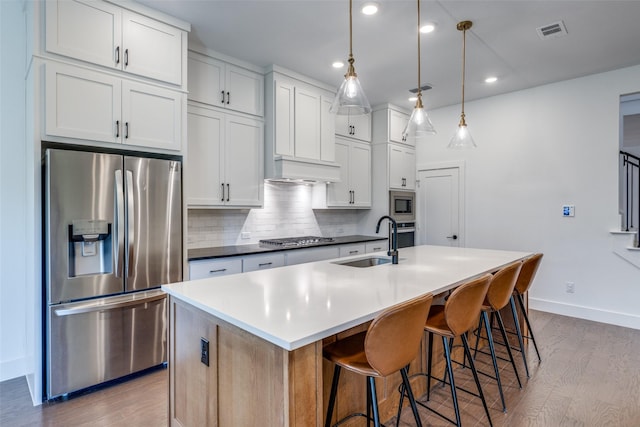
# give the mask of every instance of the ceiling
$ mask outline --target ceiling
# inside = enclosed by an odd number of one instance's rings
[[[421,0],[421,22],[436,22],[436,32],[421,35],[422,83],[434,86],[424,96],[425,107],[432,108],[460,103],[461,92],[462,35],[455,26],[460,20],[473,20],[473,28],[467,32],[467,67],[465,88],[467,101],[632,65],[640,64],[640,1],[539,0],[465,1],[441,0]],[[331,68],[332,61],[341,60],[346,63],[349,47],[348,0],[138,0],[143,4],[191,23],[190,45],[197,44],[261,67],[276,64],[326,83],[337,88],[345,71]],[[408,89],[417,87],[417,2],[412,0],[377,0],[380,12],[368,17],[359,12],[365,1],[353,0],[353,49],[356,70],[372,106],[387,102],[411,109]],[[542,40],[535,29],[558,21],[564,21],[568,36]],[[498,82],[488,85],[484,80],[489,75],[498,76]]]

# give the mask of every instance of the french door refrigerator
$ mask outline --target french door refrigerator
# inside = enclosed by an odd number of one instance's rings
[[[118,153],[104,153],[48,148],[44,154],[44,271],[45,367],[46,399],[50,399],[146,369],[166,362],[166,295],[159,289],[160,285],[182,280],[182,210],[181,165],[179,158],[159,158],[135,157]]]

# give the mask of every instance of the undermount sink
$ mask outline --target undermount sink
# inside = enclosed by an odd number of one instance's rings
[[[347,261],[337,262],[334,263],[338,264],[353,267],[360,267],[358,268],[370,267],[390,263],[391,259],[390,258],[374,257],[369,257],[363,258]]]

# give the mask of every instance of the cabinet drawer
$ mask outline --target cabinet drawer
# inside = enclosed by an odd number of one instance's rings
[[[286,265],[292,265],[325,260],[339,257],[339,251],[337,246],[328,246],[326,247],[312,248],[304,249],[290,250],[286,252]]]
[[[357,255],[360,255],[365,253],[365,246],[364,242],[359,244],[347,245],[340,246],[339,249],[339,256],[341,257]]]
[[[243,259],[242,271],[245,272],[268,269],[273,268],[284,266],[284,254],[280,253],[281,254],[276,254],[260,255],[245,257]]]
[[[242,259],[238,258],[234,258],[230,259],[202,260],[189,261],[189,268],[190,280],[194,280],[212,277],[222,276],[231,274],[242,273]]]
[[[366,253],[369,253],[382,251],[386,251],[388,247],[388,244],[386,240],[379,240],[381,241],[367,242],[365,246]]]

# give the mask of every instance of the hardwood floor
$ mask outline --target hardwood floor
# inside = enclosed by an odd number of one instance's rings
[[[517,357],[517,365],[523,381],[523,390],[519,389],[511,368],[506,362],[499,363],[509,412],[503,414],[494,379],[481,376],[481,381],[490,406],[490,412],[494,426],[514,427],[525,426],[625,426],[634,427],[640,425],[640,331],[531,310],[530,315],[544,361],[539,365],[531,345],[528,355],[530,362],[531,378],[526,379],[521,359]],[[0,383],[0,427],[36,426],[165,426],[167,422],[167,369],[162,369],[120,384],[60,402],[32,407],[25,379],[19,378]],[[459,392],[462,421],[464,426],[483,426],[488,424],[479,399]],[[430,406],[451,416],[453,412],[448,388],[436,385],[432,392]],[[447,426],[451,425],[425,409],[420,409],[423,426]],[[456,383],[471,390],[475,387],[469,369],[456,369]],[[404,427],[415,425],[409,408],[404,408],[400,425]],[[477,364],[482,371],[491,372],[489,356],[479,356]],[[396,425],[393,419],[387,426]]]

